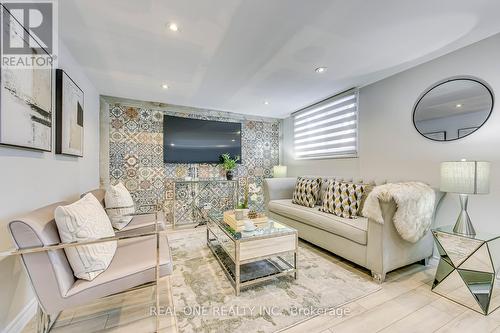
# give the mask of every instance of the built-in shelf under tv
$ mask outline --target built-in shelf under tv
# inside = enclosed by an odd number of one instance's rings
[[[212,164],[219,163],[221,154],[228,153],[233,157],[241,155],[241,123],[235,122],[226,122],[196,119],[171,116],[165,115],[163,120],[164,148],[164,163],[205,163]]]

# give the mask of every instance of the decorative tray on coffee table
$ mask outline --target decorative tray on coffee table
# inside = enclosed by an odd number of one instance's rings
[[[252,219],[246,218],[247,219],[238,220],[235,218],[235,214],[233,210],[228,211],[224,212],[223,217],[224,222],[236,231],[241,231],[244,229],[244,225],[245,221],[252,221],[255,226],[258,227],[262,225],[267,224],[269,220],[268,217],[263,214],[259,214],[256,218]]]

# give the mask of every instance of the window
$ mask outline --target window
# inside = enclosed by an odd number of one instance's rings
[[[293,114],[294,148],[296,159],[332,158],[343,157],[357,157],[358,99],[358,92],[355,88],[322,101],[299,111]]]

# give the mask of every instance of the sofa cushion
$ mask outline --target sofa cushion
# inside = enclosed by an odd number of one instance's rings
[[[69,205],[56,207],[54,215],[57,227],[62,243],[68,243],[115,236],[111,223],[103,208],[96,198],[92,194],[88,194],[81,199]],[[115,253],[117,245],[116,241],[80,246],[65,249],[66,255],[76,277],[80,279],[92,280],[107,269]]]
[[[292,197],[293,203],[304,206],[309,207],[313,207],[316,205],[317,199],[319,195],[321,183],[321,179],[319,178],[314,179],[298,177]]]
[[[106,191],[104,199],[106,207],[106,211],[109,217],[114,228],[121,230],[130,223],[133,217],[129,215],[135,213],[135,208],[133,200],[130,193],[127,189],[121,182],[116,185],[111,185]]]
[[[340,217],[352,219],[358,215],[358,210],[360,206],[362,196],[364,192],[364,185],[345,182],[331,181],[328,185],[327,189],[324,195],[322,204],[319,209],[320,211],[333,214]]]
[[[310,178],[322,178],[322,183],[318,200],[318,205],[322,205],[322,199],[329,182],[333,180],[339,181],[350,182],[357,184],[361,184],[365,185],[365,192],[361,200],[361,205],[359,211],[361,212],[366,198],[368,194],[375,186],[380,185],[386,184],[387,180],[383,179],[379,179],[359,177],[352,178],[352,177],[329,176],[307,175],[301,177]]]
[[[149,237],[135,238],[119,241],[115,256],[108,269],[92,281],[77,280],[64,297],[69,297],[81,293],[89,293],[94,294],[94,297],[102,297],[114,293],[118,290],[125,290],[129,288],[151,282],[155,280],[156,255],[156,236],[147,236]],[[173,266],[167,239],[165,235],[160,235],[160,276],[165,276],[171,274],[173,270]]]
[[[317,207],[311,208],[293,204],[290,199],[284,199],[280,200],[273,200],[269,202],[268,208],[270,212],[307,224],[326,231],[351,240],[362,245],[367,245],[367,231],[368,219],[364,217],[357,217],[353,219],[342,218],[331,214],[320,212]]]

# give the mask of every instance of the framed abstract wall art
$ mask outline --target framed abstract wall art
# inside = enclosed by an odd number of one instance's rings
[[[424,133],[424,135],[428,138],[439,141],[446,141],[447,134],[446,136],[446,131],[438,131],[434,132]]]
[[[479,128],[477,127],[469,127],[465,128],[459,128],[457,134],[459,139],[460,138],[467,136],[472,133],[476,131]]]
[[[52,61],[49,68],[43,68],[24,66],[2,66],[0,70],[0,144],[17,147],[46,151],[52,151],[52,116],[53,112],[52,99]],[[4,11],[9,19],[4,19],[2,23],[2,33],[18,44],[25,45],[30,45],[27,40],[31,36],[23,27],[8,11]],[[35,57],[45,50],[35,41],[40,49],[27,46],[27,50],[31,50],[31,56]],[[45,56],[51,57],[46,51]]]
[[[83,157],[84,141],[84,93],[72,79],[68,75],[63,69],[57,69],[56,74],[56,153],[74,156]]]

